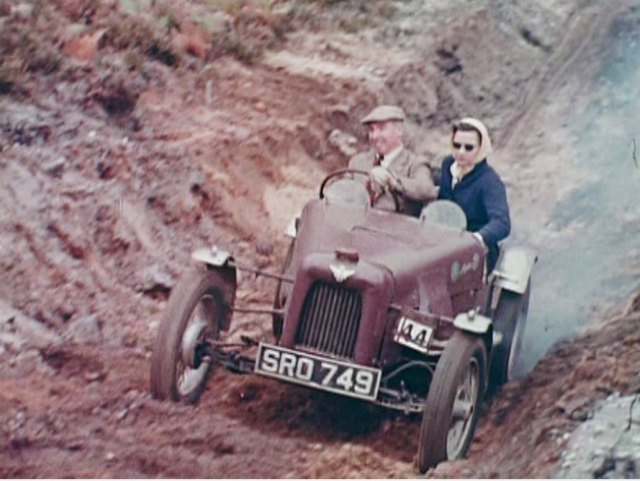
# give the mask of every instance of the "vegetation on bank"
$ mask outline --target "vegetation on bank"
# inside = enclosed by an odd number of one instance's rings
[[[87,0],[26,0],[0,0],[0,93],[22,93],[21,85],[28,74],[66,76],[82,62],[98,63],[107,56],[117,53],[126,54],[126,65],[132,69],[139,69],[145,61],[157,61],[170,67],[179,67],[196,59],[203,63],[210,62],[223,55],[232,55],[243,61],[249,62],[255,59],[267,48],[272,47],[282,40],[290,22],[291,10],[287,8],[287,2],[233,2],[226,0],[209,1],[204,6],[157,0],[119,0],[109,1]]]
[[[292,31],[299,30],[313,31],[327,25],[337,26],[346,34],[351,34],[391,18],[397,5],[405,0],[238,0],[174,1],[170,0],[0,0],[0,97],[30,98],[36,89],[50,88],[61,83],[73,84],[80,82],[88,83],[83,102],[99,104],[108,115],[128,114],[134,109],[139,96],[149,82],[155,81],[157,68],[200,70],[203,76],[211,75],[219,58],[229,56],[248,65],[257,62],[267,50],[280,47]]]
[[[338,23],[346,33],[354,32],[371,24],[371,18],[386,18],[393,13],[393,2],[354,0],[209,0],[203,2],[151,0],[0,0],[0,94],[28,95],[28,78],[33,75],[66,79],[74,77],[74,72],[88,64],[95,67],[119,54],[126,69],[143,72],[146,61],[158,62],[172,68],[197,68],[228,54],[245,63],[255,62],[265,51],[281,44],[289,31],[304,27],[310,30],[328,20],[322,16],[327,9],[339,10]]]

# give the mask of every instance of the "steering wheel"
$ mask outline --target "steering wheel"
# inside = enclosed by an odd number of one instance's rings
[[[363,170],[347,168],[335,171],[327,175],[320,185],[319,194],[320,199],[325,199],[325,194],[324,192],[327,186],[337,179],[341,178],[349,174],[354,174],[358,176],[365,176],[368,180],[369,176],[369,172]],[[400,212],[400,201],[397,193],[393,191],[384,191],[389,194],[393,200],[395,212]],[[374,199],[370,197],[370,205],[372,208]]]

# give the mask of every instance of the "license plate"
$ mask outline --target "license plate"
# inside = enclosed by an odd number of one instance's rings
[[[382,372],[378,369],[366,367],[284,348],[260,343],[254,370],[259,374],[319,389],[366,400],[376,400]]]
[[[427,353],[433,334],[433,328],[419,323],[407,317],[404,316],[400,318],[394,337],[394,341],[423,353]]]

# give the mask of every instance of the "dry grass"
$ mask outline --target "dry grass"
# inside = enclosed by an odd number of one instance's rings
[[[32,74],[48,76],[59,72],[64,64],[64,58],[43,31],[50,27],[46,22],[37,22],[33,20],[12,21],[8,16],[2,19],[3,23],[0,27],[0,94],[17,93],[23,93],[27,90],[21,85],[25,76]]]
[[[11,12],[11,3],[7,0],[0,0],[0,17],[4,17],[8,16]]]
[[[172,48],[170,41],[170,28],[163,29],[160,20],[155,23],[143,17],[124,16],[113,14],[104,22],[104,26],[107,30],[104,37],[105,47],[111,48],[118,51],[124,51],[128,55],[143,55],[169,66],[177,66],[180,62],[180,57]]]
[[[247,2],[243,7],[242,2],[226,2],[222,0],[215,0],[215,3],[220,4],[229,17],[229,21],[225,30],[214,35],[212,49],[213,57],[226,54],[231,55],[243,62],[250,63],[261,57],[265,50],[276,47],[284,40],[286,33],[292,29],[293,9],[281,4],[277,9],[273,3],[265,2]],[[233,6],[224,6],[225,3],[233,3]]]
[[[186,65],[190,68],[202,68],[222,56],[231,56],[242,62],[251,63],[258,61],[266,50],[279,47],[285,39],[288,32],[297,28],[306,28],[319,11],[328,8],[344,9],[344,19],[339,21],[344,31],[355,32],[368,26],[362,11],[371,12],[381,0],[307,0],[207,0],[203,2],[184,3],[159,0],[149,3],[148,8],[141,8],[139,4],[123,1],[112,3],[93,0],[0,0],[0,95],[14,95],[28,91],[28,85],[43,76],[58,76],[60,80],[73,81],[79,63],[61,51],[69,40],[80,35],[88,36],[102,28],[106,32],[100,37],[96,57],[88,60],[99,72],[104,56],[120,56],[125,67],[129,72],[144,73],[146,62],[159,62],[174,68]],[[190,23],[196,22],[204,32],[206,56],[176,46],[175,38]],[[215,18],[214,26],[206,25],[205,18]],[[186,63],[186,57],[195,55]]]

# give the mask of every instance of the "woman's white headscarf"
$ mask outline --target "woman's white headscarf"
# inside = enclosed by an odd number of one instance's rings
[[[467,124],[478,130],[480,137],[480,145],[472,164],[468,169],[461,169],[456,161],[451,167],[454,185],[465,175],[472,170],[475,165],[485,159],[492,151],[492,147],[491,140],[486,127],[479,119],[468,117],[460,120],[457,124]],[[451,140],[452,142],[456,132],[454,129]]]
[[[492,151],[492,145],[488,130],[484,124],[480,120],[469,117],[461,119],[459,123],[462,123],[470,125],[477,129],[480,133],[480,147],[478,151],[474,160],[474,165],[486,158]]]

